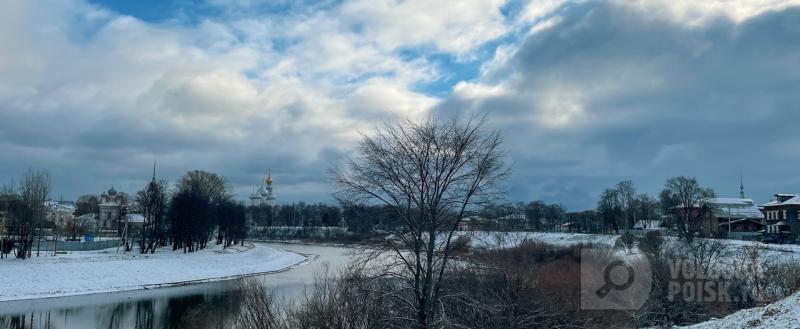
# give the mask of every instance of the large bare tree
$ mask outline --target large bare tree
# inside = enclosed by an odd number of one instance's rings
[[[439,301],[446,296],[441,287],[445,277],[455,232],[466,211],[498,196],[501,191],[499,183],[510,173],[503,161],[501,133],[486,128],[486,121],[482,119],[461,120],[432,117],[419,121],[407,120],[384,124],[372,134],[362,136],[357,155],[349,160],[345,169],[333,169],[333,178],[339,190],[335,196],[346,205],[381,204],[390,207],[400,219],[401,225],[385,226],[375,230],[381,242],[364,251],[370,259],[380,259],[384,266],[382,275],[401,281],[397,289],[386,293],[408,307],[407,312],[397,312],[408,321],[414,321],[424,328],[439,326],[444,317],[439,316]]]
[[[713,211],[713,205],[710,204],[710,200],[715,197],[714,190],[700,186],[696,179],[684,176],[680,176],[668,179],[660,196],[662,207],[666,209],[665,213],[672,213],[674,218],[676,226],[681,236],[687,241],[692,241],[694,235],[700,231],[702,219]]]
[[[166,232],[164,223],[164,219],[167,211],[169,197],[167,192],[168,184],[166,180],[157,181],[154,174],[152,179],[145,188],[137,192],[135,199],[137,203],[142,209],[145,219],[141,234],[139,243],[140,253],[154,253],[156,248],[166,239]]]
[[[34,239],[37,235],[41,241],[41,232],[46,214],[45,204],[50,192],[50,177],[47,171],[29,169],[19,185],[19,194],[26,207],[27,211],[21,218],[17,218],[16,227],[18,234],[19,243],[17,257],[23,259],[31,256]],[[37,257],[39,252],[37,249]]]

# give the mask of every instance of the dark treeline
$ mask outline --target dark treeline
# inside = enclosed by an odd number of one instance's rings
[[[204,249],[216,232],[216,243],[228,246],[239,243],[243,243],[246,233],[245,225],[246,221],[244,205],[233,200],[231,191],[223,177],[213,173],[195,170],[184,175],[177,183],[177,190],[173,195],[166,215],[170,226],[168,233],[172,242],[173,250],[183,248],[184,252],[191,252]]]
[[[309,204],[303,202],[296,203],[277,205],[272,206],[264,205],[249,206],[247,210],[252,222],[254,226],[324,226],[328,227],[341,225],[342,217],[341,207],[328,205],[323,203]]]
[[[712,189],[701,186],[695,178],[681,176],[668,179],[658,197],[638,192],[633,181],[622,181],[604,190],[599,197],[596,209],[573,212],[568,212],[566,208],[559,204],[551,204],[541,201],[510,203],[490,203],[472,214],[468,225],[463,226],[473,230],[528,231],[546,231],[596,233],[618,233],[655,226],[672,229],[678,236],[693,236],[702,235],[700,228],[701,219],[713,212],[713,205],[709,202],[715,195]],[[683,205],[692,205],[693,211],[683,211]]]

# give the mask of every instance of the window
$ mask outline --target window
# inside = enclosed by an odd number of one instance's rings
[[[787,210],[783,210],[783,219],[786,220],[788,219],[788,212]]]

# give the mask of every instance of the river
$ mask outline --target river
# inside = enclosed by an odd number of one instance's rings
[[[92,329],[112,329],[129,328],[142,329],[165,328],[196,328],[200,322],[207,328],[221,328],[237,311],[238,306],[234,291],[237,280],[198,283],[182,286],[144,290],[4,302],[0,302],[0,328],[23,329],[56,329],[69,328]],[[282,272],[255,277],[280,298],[289,299],[302,296],[304,289],[313,282],[314,274],[325,266],[335,269],[345,265],[351,258],[349,254],[351,249],[339,247],[275,243],[258,243],[268,247],[285,250],[307,255],[311,261]]]

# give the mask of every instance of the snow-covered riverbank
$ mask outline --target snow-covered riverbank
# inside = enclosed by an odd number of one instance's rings
[[[306,257],[296,253],[271,248],[259,243],[246,243],[244,247],[239,246],[222,250],[219,246],[211,245],[205,250],[193,253],[173,252],[167,247],[151,255],[142,255],[137,252],[122,253],[112,249],[97,251],[73,252],[55,257],[34,257],[26,260],[10,259],[0,260],[0,301],[65,296],[151,288],[202,281],[222,280],[241,276],[280,271],[305,261]]]
[[[739,328],[760,329],[783,328],[800,328],[800,292],[795,294],[777,302],[765,306],[741,310],[723,318],[709,321],[686,327],[684,328],[699,329],[732,329]]]

